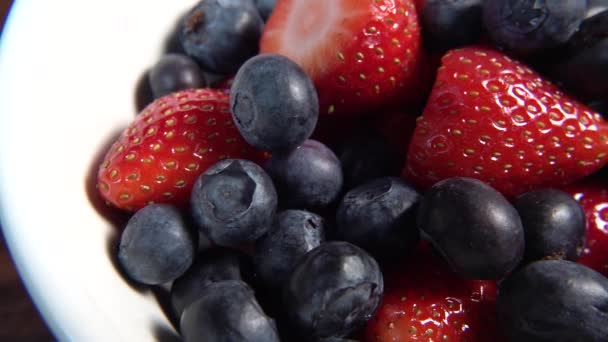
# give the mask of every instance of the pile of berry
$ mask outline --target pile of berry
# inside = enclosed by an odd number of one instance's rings
[[[155,98],[112,145],[98,171],[98,191],[111,206],[134,213],[122,233],[117,253],[120,266],[128,278],[148,286],[170,284],[173,313],[184,341],[528,341],[608,341],[608,182],[601,170],[608,161],[608,124],[598,112],[608,113],[608,3],[602,1],[439,0],[219,0],[202,0],[179,21],[175,45],[149,72],[149,86]]]

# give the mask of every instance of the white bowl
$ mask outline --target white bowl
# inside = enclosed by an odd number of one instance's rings
[[[117,272],[108,254],[108,244],[117,236],[113,225],[96,211],[87,194],[87,181],[103,147],[118,130],[126,126],[135,114],[134,89],[144,70],[156,61],[162,51],[163,41],[180,14],[195,4],[196,0],[150,1],[142,0],[107,0],[103,1],[61,0],[49,1],[17,0],[7,21],[0,45],[0,218],[9,248],[27,288],[57,339],[69,341],[152,341],[172,336],[174,332],[153,295],[131,288]]]

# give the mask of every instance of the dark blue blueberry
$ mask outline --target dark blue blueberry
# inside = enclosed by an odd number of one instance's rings
[[[158,98],[177,91],[196,88],[204,88],[206,84],[204,76],[196,62],[186,56],[177,54],[168,54],[161,57],[157,64],[153,66],[149,72],[149,82],[155,98]]]
[[[313,140],[307,140],[291,152],[279,154],[273,154],[266,166],[267,171],[274,181],[280,194],[281,204],[291,208],[319,208],[327,206],[337,199],[342,188],[343,180],[341,166],[339,160],[331,150],[321,143]]]
[[[586,1],[578,0],[559,1],[555,0],[492,0],[483,2],[483,20],[487,31],[496,44],[518,55],[526,56],[533,55],[567,42],[578,29],[585,15],[586,9]]]
[[[430,47],[436,50],[443,51],[462,46],[477,43],[481,34],[482,28],[482,0],[425,0],[420,19],[423,31],[425,35],[425,43]]]
[[[191,265],[194,259],[195,249],[195,240],[191,231],[179,210],[172,206],[164,204],[153,204],[140,209],[131,217],[122,233],[118,251],[118,260],[122,268],[130,278],[140,283],[151,285],[162,284],[174,280],[185,272]]]
[[[242,255],[234,250],[219,248],[213,248],[199,254],[194,263],[184,274],[173,282],[171,289],[171,300],[175,311],[178,317],[179,317],[185,308],[203,295],[205,287],[212,283],[227,280],[242,280],[241,271],[241,263]]]
[[[383,278],[377,262],[363,250],[347,242],[328,242],[319,246],[306,254],[300,261],[289,278],[284,289],[284,303],[288,318],[294,329],[309,340],[331,337],[344,337],[366,323],[373,315],[379,306],[383,291]]]
[[[263,19],[266,20],[269,18],[273,11],[276,5],[277,0],[255,0],[255,3]]]
[[[603,11],[604,11],[608,10],[608,0],[587,0],[587,5],[586,18],[591,17]]]
[[[455,177],[438,182],[426,192],[421,202],[418,217],[418,225],[423,237],[427,238],[450,265],[454,271],[465,278],[476,279],[500,279],[515,268],[522,259],[524,251],[524,232],[520,218],[516,210],[504,196],[488,185],[475,179]]]
[[[309,251],[319,246],[325,239],[323,219],[317,215],[303,210],[287,210],[278,214],[270,231],[255,243],[254,263],[256,275],[263,287],[274,290],[280,289],[299,259]]]
[[[228,280],[209,284],[200,298],[186,308],[181,317],[180,326],[182,337],[185,342],[213,341],[224,342],[278,342],[279,338],[274,321],[264,313],[255,298],[253,290],[244,282],[232,280]]]
[[[416,223],[416,211],[420,196],[414,188],[398,178],[387,177],[370,181],[354,189],[347,193],[340,204],[337,213],[336,235],[338,239],[350,242],[365,249],[376,257],[396,257],[404,254],[411,250],[418,242],[419,235]]]
[[[604,11],[584,21],[579,31],[573,36],[564,49],[558,54],[561,58],[549,68],[548,74],[563,85],[566,89],[584,99],[593,100],[605,100],[608,93],[608,11]]]
[[[374,132],[367,132],[357,134],[335,148],[336,154],[341,162],[344,177],[345,189],[351,189],[370,180],[382,177],[399,175],[403,162],[401,155],[385,138]]]
[[[580,256],[585,239],[586,218],[583,210],[576,200],[568,194],[558,190],[548,189],[532,191],[521,195],[515,199],[514,204],[521,218],[525,235],[525,246],[524,261],[529,262],[546,258],[555,259],[563,259],[575,261]]]
[[[219,162],[212,166],[199,177],[193,187],[191,198],[191,208],[193,217],[201,230],[211,241],[221,246],[237,246],[255,241],[269,229],[277,206],[277,195],[271,179],[261,167],[250,161],[244,160],[228,159]]]
[[[304,71],[295,63],[283,56],[271,54],[263,54],[250,59],[239,69],[231,88],[231,105],[233,118],[238,129],[246,141],[252,145],[261,149],[271,151],[286,151],[294,148],[310,137],[316,125],[318,117],[318,99],[314,84]]]
[[[264,23],[257,9],[251,0],[202,0],[192,9],[186,15],[181,22],[179,36],[184,51],[201,65],[205,71],[223,74],[230,74],[236,72],[245,61],[258,53],[259,40],[263,29]]]
[[[608,279],[587,267],[573,262],[561,260],[546,260],[532,263],[506,279],[501,285],[497,302],[498,317],[505,333],[511,341],[526,342],[599,342],[608,341]]]

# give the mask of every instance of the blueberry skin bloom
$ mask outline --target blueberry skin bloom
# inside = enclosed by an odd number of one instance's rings
[[[521,195],[515,199],[514,204],[521,218],[525,234],[525,246],[524,261],[528,262],[548,258],[576,261],[580,255],[584,244],[586,221],[584,212],[578,202],[568,194],[558,190],[550,189],[532,191]]]
[[[228,280],[242,280],[241,271],[241,255],[237,252],[233,250],[221,248],[213,248],[199,254],[194,263],[184,274],[174,281],[171,287],[171,300],[174,310],[179,318],[184,309],[202,296],[205,291],[205,287],[216,282]]]
[[[488,185],[476,179],[461,177],[454,177],[438,182],[426,192],[420,204],[417,222],[423,236],[427,238],[450,265],[453,270],[461,276],[470,279],[500,279],[515,268],[522,259],[524,251],[524,232],[520,218],[516,210],[503,195]]]
[[[273,11],[276,5],[277,0],[255,0],[256,7],[257,7],[263,19],[266,20],[269,18]]]
[[[178,54],[168,54],[161,57],[161,59],[153,66],[149,72],[149,82],[155,98],[158,98],[177,91],[198,88],[203,88],[207,85],[204,76],[199,66],[190,58],[186,56]]]
[[[253,291],[245,282],[229,280],[211,284],[207,286],[201,298],[186,308],[180,320],[180,331],[185,342],[213,341],[222,342],[276,342],[280,341],[274,321],[265,314],[255,298]]]
[[[362,325],[373,316],[379,305],[383,292],[383,278],[377,262],[363,250],[347,242],[328,242],[307,253],[299,262],[285,285],[283,298],[288,317],[293,327],[301,334],[311,340],[320,339],[328,337],[344,337]]]
[[[303,70],[295,63],[283,56],[272,54],[262,54],[248,60],[239,70],[232,85],[230,98],[231,102],[232,116],[236,126],[246,141],[250,144],[261,149],[274,152],[292,150],[310,137],[317,123],[319,112],[318,98],[313,82]]]
[[[181,22],[179,32],[179,38],[185,52],[199,63],[204,70],[220,74],[230,74],[236,72],[245,61],[258,53],[258,46],[264,23],[257,9],[251,0],[202,0],[188,12]]]
[[[174,280],[185,272],[193,262],[195,250],[195,241],[192,233],[178,209],[166,204],[153,204],[140,209],[131,217],[122,233],[118,251],[118,260],[125,273],[132,279],[140,283],[151,285],[162,284]]]
[[[567,42],[578,29],[586,13],[586,1],[578,0],[492,0],[483,2],[483,16],[484,24],[490,36],[498,45],[503,46],[510,51],[523,56],[535,54]]]
[[[412,186],[397,178],[387,177],[370,181],[348,192],[341,202],[336,215],[337,230],[336,234],[338,238],[352,243],[363,248],[377,257],[397,257],[410,251],[418,242],[419,235],[416,223],[416,215],[420,196]]]
[[[287,210],[278,214],[275,218],[273,226],[268,233],[256,241],[254,257],[254,265],[256,274],[262,286],[268,289],[275,290],[280,289],[300,258],[309,251],[317,247],[325,240],[324,225],[323,219],[318,215],[302,210]]]
[[[527,342],[599,342],[608,340],[608,279],[586,266],[565,260],[544,260],[531,263],[506,279],[501,285],[497,301],[497,309],[499,321],[510,341]]]
[[[277,194],[271,179],[261,167],[251,161],[235,159],[228,159],[219,162],[212,166],[199,177],[194,185],[191,197],[191,209],[193,217],[202,232],[212,241],[220,246],[235,247],[245,243],[252,242],[264,234],[271,225],[277,205]]]
[[[343,176],[340,162],[333,152],[323,144],[314,140],[306,140],[304,143],[291,152],[279,154],[274,154],[264,166],[275,183],[279,191],[282,205],[292,208],[322,208],[334,202],[338,197],[343,185]]]

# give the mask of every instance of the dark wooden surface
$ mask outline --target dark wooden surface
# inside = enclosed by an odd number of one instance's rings
[[[15,269],[5,244],[4,238],[0,235],[0,341],[12,342],[13,341],[53,341],[54,339],[27,294]],[[12,1],[10,0],[0,0],[0,35],[2,29],[4,20]]]

